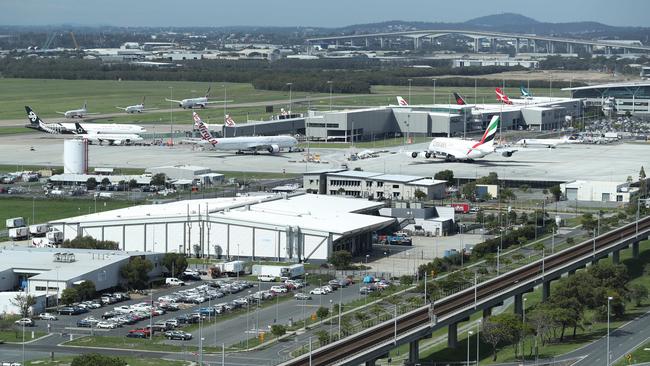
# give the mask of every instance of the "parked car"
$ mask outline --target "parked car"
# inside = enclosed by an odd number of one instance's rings
[[[28,318],[22,318],[16,321],[15,320],[15,324],[22,326],[35,326],[35,322],[32,319]]]
[[[286,293],[288,291],[286,287],[282,286],[272,286],[270,289],[270,291],[278,293]]]
[[[192,335],[193,334],[182,331],[167,331],[169,332],[165,332],[165,337],[171,340],[177,339],[180,340],[190,340],[192,339]]]
[[[310,295],[303,293],[296,293],[294,296],[295,299],[298,300],[311,300],[312,297]]]
[[[118,327],[117,323],[108,321],[102,321],[98,323],[97,323],[96,327],[100,329],[114,329]]]
[[[54,320],[58,320],[58,318],[56,315],[49,313],[42,313],[39,315],[39,319],[44,320],[50,320],[48,321]]]
[[[309,294],[316,295],[324,295],[328,293],[321,288],[315,288],[309,292],[311,293]]]
[[[137,330],[130,330],[126,335],[126,337],[135,338],[147,338],[148,336],[148,334],[140,330],[136,331]]]

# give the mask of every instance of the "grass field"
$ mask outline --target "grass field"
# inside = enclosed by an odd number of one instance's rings
[[[577,331],[575,340],[571,336],[573,330],[567,330],[566,340],[562,343],[553,342],[542,346],[539,341],[539,358],[558,356],[583,346],[598,339],[606,334],[607,323],[594,321],[592,323]],[[650,289],[650,278],[643,275],[643,265],[650,262],[650,240],[640,243],[640,256],[637,260],[631,257],[631,250],[621,251],[621,261],[628,266],[628,270],[632,283],[641,283]],[[459,332],[459,348],[454,350],[446,348],[446,344],[437,346],[426,352],[421,353],[421,359],[428,361],[452,361],[461,362],[466,359],[466,353],[457,351],[467,349],[467,332]],[[497,362],[492,362],[490,346],[481,341],[480,348],[481,365],[487,365],[495,363],[515,362],[513,346],[509,346],[499,349]],[[638,308],[631,303],[626,304],[626,316],[622,319],[614,319],[611,323],[612,330],[631,320],[647,311],[647,304]],[[525,306],[527,312],[541,301],[541,288],[525,295]],[[531,347],[535,338],[529,336],[524,343],[524,348],[528,360],[535,359],[531,355]],[[471,358],[475,361],[476,343],[476,335],[470,340]],[[587,311],[586,319],[593,319],[593,311]],[[601,262],[610,261],[612,259],[605,259]],[[460,329],[462,324],[458,324]]]
[[[6,330],[0,331],[0,341],[9,342],[17,342],[22,343],[23,337],[22,328],[18,327],[14,330]],[[38,331],[34,333],[34,338],[32,339],[31,334],[31,329],[28,327],[26,327],[25,332],[25,341],[27,342],[31,341],[31,340],[42,337],[47,334],[44,332],[38,332]]]
[[[126,361],[129,366],[183,366],[192,364],[192,361],[173,360],[152,358],[119,356],[122,360]],[[69,356],[70,357],[55,357],[54,360],[49,359],[26,361],[25,366],[70,366],[74,357]],[[188,359],[193,359],[193,356],[188,355]]]
[[[38,199],[34,200],[25,198],[13,197],[2,197],[0,200],[0,230],[6,229],[6,219],[16,217],[22,217],[31,224],[35,222],[39,223],[68,217],[86,214],[90,212],[94,212],[95,204],[95,200],[85,199]],[[127,201],[112,200],[110,201],[97,201],[97,211],[103,211],[131,206],[135,203]],[[32,217],[32,209],[34,213]]]
[[[161,336],[154,336],[153,340],[137,338],[130,338],[123,336],[85,336],[65,343],[65,345],[71,346],[94,347],[129,349],[169,352],[197,352],[198,346],[189,346],[164,343],[165,338]],[[203,347],[204,352],[217,352],[221,351],[221,347]]]
[[[632,358],[630,363],[624,358],[613,364],[616,366],[623,366],[632,364],[638,364],[648,362],[650,362],[650,342],[646,342],[638,347],[632,352],[631,351]]]

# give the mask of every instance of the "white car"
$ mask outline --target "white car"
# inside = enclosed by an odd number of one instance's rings
[[[14,323],[22,326],[33,326],[35,325],[33,320],[29,318],[23,318],[16,321]]]
[[[315,295],[324,295],[328,293],[321,288],[316,288],[312,290],[311,289],[310,294]]]
[[[286,293],[288,291],[286,287],[282,286],[272,286],[270,289],[270,291],[278,293]]]
[[[320,288],[326,293],[330,293],[333,292],[333,288],[332,287],[328,285],[325,285]]]
[[[113,329],[117,328],[117,324],[114,322],[102,321],[96,324],[96,328],[103,329]]]
[[[49,313],[42,313],[39,315],[39,319],[44,320],[58,320],[58,318],[56,315]]]

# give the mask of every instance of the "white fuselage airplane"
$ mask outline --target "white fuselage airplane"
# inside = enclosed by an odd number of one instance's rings
[[[565,136],[558,139],[522,139],[516,142],[515,145],[526,147],[531,146],[539,146],[551,148],[555,148],[557,146],[562,144],[566,144],[579,143],[580,141],[576,138],[572,136]]]
[[[81,109],[70,110],[63,112],[57,112],[59,111],[56,112],[65,116],[65,118],[76,118],[74,117],[82,118],[91,113],[88,113],[87,108],[87,103],[84,103]]]
[[[226,101],[208,101],[210,93],[210,86],[207,91],[205,96],[193,98],[189,98],[181,100],[165,99],[165,101],[178,103],[179,107],[186,109],[191,109],[197,107],[202,108],[202,109],[206,108],[208,104],[217,103],[223,103]]]
[[[90,133],[83,128],[79,123],[75,123],[77,132],[75,136],[85,139],[93,143],[97,143],[101,145],[103,142],[107,142],[111,145],[115,145],[130,144],[134,142],[138,142],[143,140],[143,138],[136,134],[110,134]]]
[[[207,141],[212,145],[215,150],[221,150],[242,152],[245,151],[253,151],[254,153],[265,150],[272,154],[279,152],[283,149],[287,149],[290,151],[297,144],[297,140],[291,136],[251,136],[239,137],[217,138],[212,137],[206,126],[202,121],[197,113],[193,112],[193,117],[195,125],[200,132],[202,139]]]
[[[147,132],[143,127],[131,124],[111,124],[89,123],[81,123],[80,126],[90,134],[139,134]],[[74,134],[77,130],[75,123],[61,122],[63,123],[44,123],[29,106],[24,106],[30,123],[27,127],[42,130],[43,125],[47,126],[50,125],[55,126],[59,133],[66,134]]]
[[[490,154],[495,152],[494,141],[495,136],[498,129],[499,121],[499,116],[493,116],[489,124],[480,141],[470,140],[465,140],[454,138],[449,138],[439,137],[432,140],[427,150],[423,152],[412,152],[411,157],[416,158],[422,156],[426,158],[435,158],[439,157],[452,161],[470,161],[474,159],[482,158]],[[511,150],[502,152],[505,157],[511,156],[514,151]]]
[[[140,104],[132,105],[126,107],[122,107],[116,106],[116,108],[124,111],[127,113],[132,113],[130,114],[137,113],[141,113],[145,111],[146,110],[150,110],[154,108],[151,108],[145,109],[144,103],[145,101],[145,97],[143,97],[143,99],[141,103]]]

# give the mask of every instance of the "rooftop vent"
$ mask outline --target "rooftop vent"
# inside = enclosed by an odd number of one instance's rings
[[[53,258],[54,262],[58,262],[69,263],[75,262],[75,256],[73,253],[63,252],[56,252],[58,253],[54,253]]]

